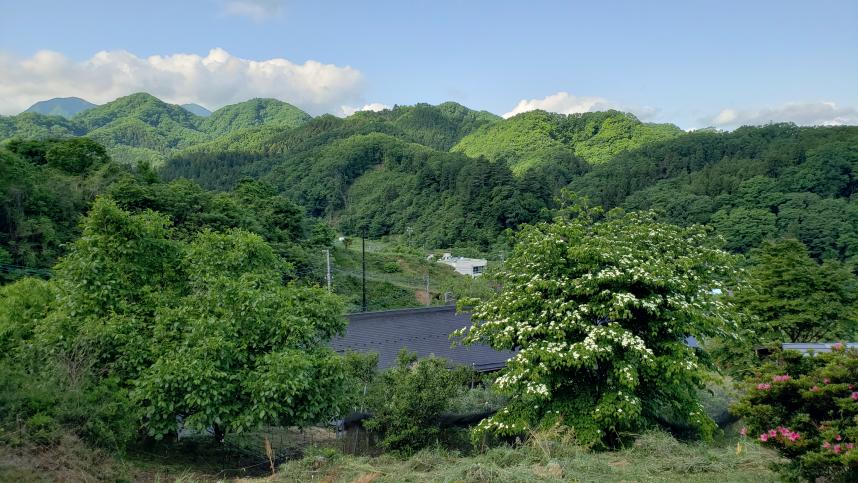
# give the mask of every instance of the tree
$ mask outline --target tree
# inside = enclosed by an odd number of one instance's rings
[[[805,245],[793,238],[775,242],[771,241],[763,243],[762,247],[752,253],[753,266],[748,270],[749,287],[736,291],[735,302],[754,317],[749,326],[760,342],[813,342],[834,338],[854,338],[858,332],[858,281],[845,266],[835,261],[818,263],[811,258]]]
[[[442,412],[449,409],[452,398],[464,390],[462,372],[451,371],[444,359],[431,357],[418,360],[416,354],[410,353],[403,349],[398,356],[397,366],[382,373],[368,396],[370,409],[374,416],[367,422],[367,428],[379,431],[382,436],[382,444],[385,448],[406,453],[411,453],[429,445],[436,441],[441,432],[440,424]]]
[[[301,425],[326,419],[339,413],[344,400],[344,365],[326,345],[331,336],[344,329],[341,301],[323,289],[282,284],[282,261],[261,236],[237,228],[218,233],[207,229],[186,242],[175,241],[168,218],[150,210],[136,215],[123,210],[108,198],[98,198],[83,223],[83,234],[56,269],[51,289],[56,288],[56,300],[32,328],[20,327],[21,338],[33,337],[30,351],[52,357],[86,356],[91,377],[114,380],[134,406],[141,427],[156,439],[175,431],[176,416],[181,416],[186,425],[199,429],[213,428],[219,438],[227,431],[240,431],[264,424]],[[27,308],[30,302],[19,295],[20,301],[3,301],[3,306]],[[0,326],[3,346],[12,347],[5,328]]]
[[[88,138],[72,138],[56,142],[48,148],[45,157],[47,161],[48,165],[58,168],[68,173],[77,175],[82,174],[90,168],[108,162],[109,158],[105,149],[102,145]]]
[[[616,444],[624,431],[636,431],[668,419],[686,424],[707,437],[715,426],[701,406],[696,391],[705,381],[704,357],[685,343],[687,335],[702,339],[733,334],[736,325],[729,319],[730,303],[712,292],[728,282],[734,257],[715,247],[710,231],[699,226],[682,228],[654,221],[653,213],[622,214],[614,211],[598,221],[599,212],[585,207],[567,211],[577,216],[525,228],[518,235],[516,247],[499,276],[503,291],[472,309],[474,324],[464,335],[464,343],[484,342],[499,350],[516,350],[496,386],[511,398],[508,407],[479,424],[477,431],[512,436],[532,427],[560,422],[573,428],[579,441],[586,444]]]

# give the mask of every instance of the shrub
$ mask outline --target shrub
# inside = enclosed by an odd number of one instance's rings
[[[368,429],[379,431],[382,437],[382,445],[387,449],[410,454],[435,442],[441,433],[440,420],[441,414],[449,409],[453,398],[464,390],[462,375],[463,371],[449,371],[445,360],[433,357],[417,360],[415,355],[404,350],[399,354],[398,365],[380,375],[369,396],[370,409],[374,416],[366,423]]]
[[[398,263],[394,261],[390,261],[383,264],[382,269],[383,272],[388,273],[395,273],[401,271],[401,269]]]
[[[748,426],[742,431],[763,445],[774,448],[791,461],[780,469],[784,477],[792,480],[803,478],[813,481],[820,477],[828,481],[858,481],[858,406],[858,350],[843,350],[842,345],[836,345],[834,351],[809,357],[794,351],[781,352],[776,359],[762,367],[756,375],[748,379],[743,398],[732,410],[743,418]]]

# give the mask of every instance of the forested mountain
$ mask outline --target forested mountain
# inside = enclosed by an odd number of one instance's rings
[[[29,112],[52,116],[60,116],[68,119],[79,113],[83,112],[96,106],[97,105],[77,97],[68,97],[64,98],[55,98],[37,102],[23,112]]]
[[[269,126],[273,129],[285,129],[301,125],[309,120],[310,116],[292,105],[271,99],[256,99],[224,107],[206,117],[195,114],[194,109],[166,103],[146,93],[137,93],[85,110],[68,119],[29,112],[7,117],[0,116],[0,140],[8,138],[29,139],[46,139],[76,136],[84,136],[94,139],[107,148],[110,155],[118,162],[132,164],[143,160],[157,167],[173,152],[212,140],[222,135],[257,126]]]
[[[13,116],[0,116],[0,140],[14,137],[21,139],[44,139],[74,136],[82,134],[81,130],[75,123],[60,116],[49,116],[30,112],[26,112]]]
[[[72,119],[29,113],[0,118],[0,137],[40,139],[85,135],[105,146],[115,162],[134,164],[143,161],[157,167],[165,158],[169,161],[159,172],[165,179],[188,178],[207,188],[229,192],[245,177],[265,181],[303,208],[346,233],[379,236],[409,232],[424,246],[468,246],[488,250],[503,230],[550,217],[561,187],[588,197],[595,204],[632,210],[654,208],[662,211],[667,220],[676,224],[709,223],[727,238],[729,249],[744,253],[769,238],[793,236],[805,243],[814,257],[847,260],[858,256],[858,210],[855,199],[858,127],[804,128],[784,124],[742,128],[728,134],[706,130],[686,134],[672,125],[645,124],[630,115],[614,111],[566,115],[535,111],[505,119],[456,104],[398,106],[378,112],[365,111],[343,118],[326,115],[313,118],[289,104],[271,99],[255,99],[222,108],[205,119],[147,94],[134,94],[76,115]],[[36,260],[10,240],[14,258],[27,265]],[[40,177],[10,158],[3,161],[14,171]],[[61,178],[53,172],[44,179],[74,185],[84,181]],[[27,158],[27,145],[18,141],[9,148]],[[51,258],[57,250],[48,246],[33,250]],[[81,204],[73,189],[66,203]]]
[[[614,111],[594,112],[566,115],[537,110],[520,114],[501,122],[485,126],[461,140],[453,149],[472,157],[482,156],[493,161],[503,161],[509,164],[515,173],[521,172],[546,159],[572,154],[592,164],[604,163],[617,154],[654,142],[679,136],[684,132],[673,124],[654,124],[642,123],[633,115]]]
[[[229,105],[217,110],[200,123],[200,129],[212,136],[218,136],[247,128],[263,125],[279,128],[291,128],[299,126],[309,121],[312,117],[293,105],[274,99],[260,99],[256,98],[236,104]]]
[[[400,107],[379,112],[360,112],[345,119],[322,115],[300,127],[285,131],[265,127],[245,130],[184,151],[173,157],[161,173],[167,178],[188,177],[212,188],[227,190],[243,177],[248,176],[268,181],[307,209],[311,215],[329,218],[343,231],[377,236],[404,232],[410,228],[419,242],[434,246],[466,245],[486,248],[496,241],[500,231],[548,216],[556,192],[576,175],[587,170],[586,164],[570,154],[541,163],[537,168],[516,178],[507,165],[445,151],[462,137],[484,125],[502,121],[489,113],[473,111],[454,103],[446,103],[438,106],[424,104]]]
[[[165,103],[153,96],[143,93],[138,93],[118,99],[75,116],[72,121],[81,127],[87,136],[105,145],[119,162],[133,162],[143,159],[157,165],[159,161],[173,150],[190,146],[208,140],[209,136],[199,128],[201,118],[179,106]]]
[[[570,189],[587,196],[596,204],[633,210],[653,208],[662,211],[668,221],[678,224],[702,223],[711,224],[727,238],[728,248],[742,253],[770,238],[794,237],[802,241],[816,258],[851,259],[858,255],[858,127],[826,127],[806,128],[788,124],[775,124],[761,127],[744,127],[729,133],[697,132],[623,153],[606,163],[594,167],[591,172],[572,181]]]

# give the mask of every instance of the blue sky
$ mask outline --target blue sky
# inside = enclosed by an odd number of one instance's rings
[[[0,113],[10,114],[41,98],[75,94],[98,103],[137,90],[147,90],[171,102],[195,101],[212,108],[254,96],[279,97],[311,112],[343,114],[355,109],[451,100],[504,115],[538,107],[565,113],[613,107],[631,111],[650,121],[673,122],[685,128],[789,120],[804,124],[858,123],[858,3],[854,1],[718,1],[601,2],[479,1],[304,2],[295,0],[87,1],[0,0],[4,17],[0,31],[0,99]]]

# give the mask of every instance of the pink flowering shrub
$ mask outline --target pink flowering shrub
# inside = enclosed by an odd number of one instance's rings
[[[858,481],[858,451],[854,450],[858,442],[858,391],[854,390],[858,382],[858,351],[844,348],[841,344],[831,353],[823,353],[811,358],[792,351],[780,353],[748,380],[744,397],[731,409],[747,423],[741,434],[765,446],[775,449],[791,462],[776,469],[788,480],[806,479],[812,481],[822,477],[825,481]]]

